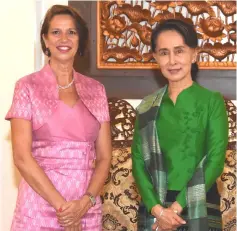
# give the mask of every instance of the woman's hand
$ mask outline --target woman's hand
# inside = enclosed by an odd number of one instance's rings
[[[176,201],[172,203],[170,207],[173,211],[179,215],[182,213],[183,209],[180,204]]]
[[[58,222],[64,227],[69,227],[75,224],[75,225],[79,224],[80,220],[89,209],[92,205],[90,200],[88,196],[84,195],[80,200],[76,200],[67,202],[61,206],[61,207],[57,212]]]
[[[159,227],[159,231],[172,230],[176,230],[177,228],[178,227],[184,224],[186,224],[186,222],[181,218],[170,208],[163,208],[162,206],[158,205],[157,205],[153,207],[151,211],[152,215],[156,217],[157,221],[152,225],[152,230],[156,230],[158,226]]]

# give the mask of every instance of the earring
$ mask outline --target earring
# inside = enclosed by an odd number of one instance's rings
[[[45,53],[45,55],[49,57],[50,56],[50,52],[49,48],[46,48]]]

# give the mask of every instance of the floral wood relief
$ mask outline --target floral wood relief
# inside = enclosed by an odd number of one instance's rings
[[[151,33],[156,24],[166,19],[175,18],[183,20],[194,25],[197,32],[199,40],[198,57],[198,63],[200,68],[205,69],[235,69],[237,57],[236,54],[236,22],[237,18],[235,1],[156,1],[126,0],[124,1],[119,0],[115,1],[98,1],[97,6],[97,36],[98,40],[97,53],[97,62],[98,68],[102,68],[106,69],[111,68],[123,68],[133,69],[142,68],[146,69],[151,68],[158,68],[151,51],[150,42]]]

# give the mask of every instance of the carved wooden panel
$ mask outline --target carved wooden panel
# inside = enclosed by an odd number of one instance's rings
[[[161,20],[175,18],[194,24],[200,41],[198,52],[199,52],[198,61],[200,68],[205,69],[235,69],[236,65],[236,21],[237,17],[236,12],[236,1],[230,1],[151,1],[118,0],[114,1],[97,1],[97,37],[98,41],[97,52],[97,67],[102,69],[119,68],[117,69],[157,68],[157,66],[151,52],[150,43],[150,39],[152,30]]]
[[[128,147],[131,146],[132,141],[133,137],[134,127],[136,117],[136,113],[134,108],[126,101],[121,99],[115,98],[110,98],[109,101],[109,109],[111,121],[111,133],[113,145],[114,148],[121,148],[124,146]]]

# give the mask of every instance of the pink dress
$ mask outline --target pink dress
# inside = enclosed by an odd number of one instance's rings
[[[62,101],[57,98],[56,104],[51,102],[54,107],[48,107],[53,112],[43,113],[47,116],[41,119],[41,123],[35,123],[39,126],[33,130],[32,154],[38,163],[47,175],[56,188],[66,200],[78,200],[86,191],[94,170],[93,165],[96,157],[95,148],[95,142],[97,138],[101,122],[109,120],[106,96],[104,92],[97,92],[101,97],[103,102],[97,103],[98,99],[94,99],[94,109],[92,110],[86,99],[85,95],[72,107],[68,106]],[[55,231],[64,230],[57,221],[55,210],[27,184],[27,182],[23,179],[20,184],[16,207],[12,224],[11,231]],[[29,114],[33,124],[35,122],[34,115],[40,109],[34,109],[33,105],[40,104],[37,100],[44,101],[44,92],[39,84],[37,90],[31,91],[32,83],[32,76],[27,78],[22,78],[19,82],[24,82],[24,87],[17,85],[16,87],[12,106],[5,119],[16,118],[24,118],[29,120]],[[102,224],[101,202],[98,195],[96,206],[92,207],[82,219],[82,225],[83,231],[98,231],[102,230]],[[52,75],[51,67],[47,66],[40,72],[38,72],[39,76],[44,77],[45,72]],[[81,78],[80,86],[86,85]],[[102,86],[94,80],[93,80],[94,85]],[[81,94],[83,95],[83,87],[81,87]],[[74,73],[74,77],[80,73]],[[76,80],[76,86],[80,82]],[[104,107],[100,109],[99,108],[102,104]],[[97,107],[96,112],[92,111]],[[28,99],[26,104],[26,94]],[[42,106],[41,110],[45,109]],[[99,114],[95,113],[101,111]]]

